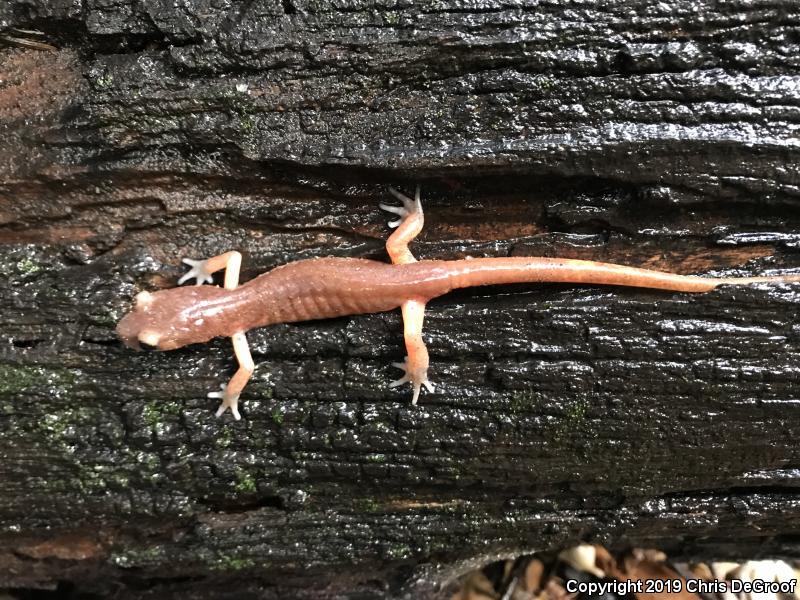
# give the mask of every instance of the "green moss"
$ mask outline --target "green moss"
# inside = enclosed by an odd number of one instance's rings
[[[217,558],[216,562],[210,565],[214,570],[231,571],[238,571],[254,567],[256,564],[252,558],[242,558],[226,555],[222,555]]]
[[[159,426],[167,415],[181,415],[182,407],[180,403],[173,401],[154,400],[147,403],[144,407],[142,412],[142,416],[146,423],[152,427]]]
[[[157,425],[160,419],[160,413],[156,407],[154,402],[150,402],[144,406],[142,413],[143,418],[148,425],[153,426]]]
[[[47,251],[34,245],[29,244],[9,247],[0,252],[0,275],[8,278],[13,281],[15,278],[20,279],[24,279],[29,276],[43,271],[52,270],[56,258],[48,255]]]
[[[219,98],[220,104],[232,114],[237,115],[243,119],[251,119],[250,114],[252,111],[252,103],[249,97],[245,92],[241,92],[235,89],[227,88],[222,90]]]
[[[586,418],[589,407],[589,402],[585,399],[580,399],[566,403],[563,407],[563,416],[555,427],[552,440],[560,442],[580,428],[582,437],[586,437],[586,433],[582,431],[587,420]]]
[[[234,489],[239,493],[246,494],[251,494],[257,491],[256,481],[254,477],[245,471],[238,468],[236,472],[237,482]]]
[[[403,559],[411,557],[413,554],[412,548],[408,545],[399,543],[389,546],[385,551],[386,557],[390,559]]]
[[[515,392],[508,400],[508,412],[512,414],[520,413],[525,407],[531,405],[531,394],[524,392]]]
[[[29,257],[25,257],[16,263],[16,267],[19,273],[24,274],[30,274],[35,273],[41,270],[41,266],[33,261]]]
[[[585,419],[589,406],[588,400],[579,400],[569,404],[565,408],[565,418],[574,425]]]
[[[127,489],[130,485],[130,480],[127,475],[122,474],[114,472],[109,474],[109,481],[113,483],[118,489]]]
[[[542,397],[541,394],[532,387],[528,387],[514,392],[508,399],[509,406],[508,407],[509,411],[513,413],[517,413],[536,408],[540,403]]]
[[[378,463],[383,463],[387,461],[387,458],[385,454],[376,453],[374,454],[369,454],[364,457],[367,462]]]
[[[99,420],[97,408],[79,405],[62,408],[57,411],[42,414],[39,418],[31,422],[31,428],[39,438],[47,441],[49,446],[66,454],[71,454],[77,445],[81,444],[88,432],[93,430]]]
[[[151,471],[155,471],[159,469],[161,464],[160,458],[156,454],[152,453],[139,453],[139,459],[141,464],[145,466]]]
[[[78,489],[82,494],[89,495],[107,492],[110,475],[102,466],[95,465],[94,467],[83,466],[79,466],[78,470],[74,479],[70,484]]]
[[[43,415],[43,416],[39,422],[39,429],[46,434],[47,437],[54,438],[59,440],[63,439],[71,423],[66,413],[61,412],[59,413],[51,413]]]
[[[372,512],[377,512],[381,510],[381,504],[377,501],[373,499],[369,498],[362,498],[357,501],[356,506],[357,504],[359,512],[365,513]]]
[[[110,88],[114,85],[114,80],[112,76],[108,74],[104,74],[96,78],[94,82],[96,87],[101,90]]]
[[[0,394],[7,393],[17,393],[34,388],[45,388],[52,393],[56,394],[66,392],[68,387],[73,384],[76,378],[74,373],[64,369],[49,368],[41,367],[18,366],[0,363]]]
[[[272,410],[271,417],[273,422],[279,426],[283,424],[284,420],[284,414],[280,407],[276,407]]]
[[[543,76],[536,79],[533,83],[534,86],[538,86],[539,89],[544,91],[547,90],[552,90],[556,85],[556,81],[552,78],[547,76]]]
[[[215,445],[219,448],[228,448],[234,440],[234,437],[232,429],[229,425],[224,425],[219,431],[214,440]]]
[[[387,12],[382,14],[383,19],[385,25],[391,26],[395,26],[400,23],[400,19],[399,12],[393,11]]]

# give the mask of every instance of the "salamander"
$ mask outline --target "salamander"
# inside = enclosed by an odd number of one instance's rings
[[[495,284],[552,282],[580,284],[629,286],[681,292],[707,292],[721,285],[800,282],[800,275],[735,278],[712,278],[676,274],[608,263],[562,258],[520,257],[449,260],[417,260],[407,246],[421,231],[425,221],[418,187],[414,199],[389,188],[403,206],[380,204],[381,208],[399,216],[388,225],[396,229],[385,244],[392,264],[367,259],[327,257],[296,261],[278,267],[240,285],[241,254],[235,250],[204,260],[183,259],[191,269],[178,280],[179,285],[194,277],[197,286],[138,293],[134,308],[119,323],[116,331],[123,342],[134,349],[169,350],[219,337],[231,337],[239,368],[227,384],[207,396],[221,400],[217,416],[230,409],[235,419],[239,420],[238,398],[255,369],[245,334],[248,330],[267,325],[402,309],[406,355],[404,362],[392,364],[404,371],[404,376],[388,384],[391,388],[409,382],[412,387],[412,405],[417,403],[422,386],[433,393],[433,386],[428,377],[429,357],[422,335],[425,306],[432,299],[458,288]],[[225,269],[223,287],[202,284],[213,282],[212,273]]]

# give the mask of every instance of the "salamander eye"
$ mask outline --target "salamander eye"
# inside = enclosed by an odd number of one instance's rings
[[[149,307],[153,300],[152,294],[146,291],[143,291],[136,295],[135,302],[136,306],[145,310]]]
[[[157,350],[160,337],[158,333],[151,331],[141,331],[138,336],[140,347],[144,350]]]

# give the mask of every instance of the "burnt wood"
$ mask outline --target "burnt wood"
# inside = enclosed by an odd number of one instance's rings
[[[725,288],[703,295],[560,285],[476,288],[433,301],[424,329],[437,390],[412,407],[408,388],[387,389],[403,356],[401,317],[395,312],[265,328],[248,334],[258,369],[242,397],[243,421],[214,417],[215,401],[206,399],[236,368],[227,339],[168,353],[136,353],[122,346],[112,331],[138,291],[172,287],[183,270],[179,260],[237,249],[244,253],[243,280],[291,260],[326,255],[385,259],[387,186],[422,187],[427,225],[412,251],[425,258],[544,255],[603,260],[678,272],[729,276],[772,274],[800,268],[800,11],[795,1],[699,2],[692,0],[584,2],[207,2],[10,0],[0,3],[0,579],[5,588],[54,590],[52,597],[177,598],[447,598],[460,572],[502,556],[563,547],[580,540],[656,546],[683,558],[797,556],[800,531],[800,342],[798,285]]]

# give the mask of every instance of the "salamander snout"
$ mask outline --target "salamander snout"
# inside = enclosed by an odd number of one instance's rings
[[[215,331],[209,330],[208,325],[213,324],[211,319],[203,317],[202,307],[225,292],[220,288],[213,286],[196,286],[189,288],[176,288],[152,292],[143,291],[136,296],[134,308],[121,319],[116,328],[117,334],[126,345],[137,350],[170,350],[194,343],[206,341],[216,335]]]
[[[157,330],[157,322],[152,313],[155,295],[148,292],[141,292],[136,296],[134,309],[125,315],[118,324],[116,330],[119,337],[126,345],[137,350],[158,350],[158,343],[161,336]]]

